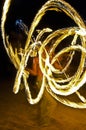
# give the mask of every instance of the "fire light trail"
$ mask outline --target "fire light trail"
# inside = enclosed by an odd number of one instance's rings
[[[86,100],[84,96],[80,94],[79,90],[86,82],[86,70],[84,69],[85,65],[86,53],[86,28],[84,23],[81,17],[80,16],[73,7],[63,0],[50,0],[45,3],[38,12],[35,17],[32,23],[29,31],[27,31],[27,26],[22,23],[22,20],[21,23],[18,20],[16,24],[21,24],[20,27],[24,27],[22,29],[25,27],[26,34],[27,36],[27,40],[25,45],[25,49],[21,48],[18,50],[17,51],[17,47],[16,47],[14,52],[12,45],[9,41],[9,36],[7,36],[5,29],[5,25],[7,17],[7,14],[11,5],[12,0],[6,0],[3,7],[2,17],[1,22],[1,26],[3,42],[5,48],[7,53],[17,70],[17,72],[14,84],[13,91],[15,94],[19,91],[22,78],[23,76],[23,79],[25,90],[27,94],[27,99],[30,104],[34,104],[38,103],[41,99],[43,95],[45,89],[58,101],[68,106],[75,108],[86,108]],[[36,37],[35,41],[34,42],[32,38],[33,34],[36,30],[35,30],[40,21],[47,11],[53,11],[53,10],[57,12],[61,12],[66,14],[67,15],[76,23],[77,27],[71,27],[59,29],[55,31],[49,28],[44,28],[40,31]],[[28,61],[29,63],[30,61],[30,57],[34,58],[33,59],[33,61],[36,57],[38,60],[39,66],[41,70],[42,76],[43,76],[42,81],[39,92],[36,98],[32,98],[32,96],[29,84],[27,80],[29,76],[31,73],[30,69],[26,69]],[[76,72],[72,75],[71,75],[67,72],[71,64],[76,53],[77,52],[81,53],[80,54],[80,59]],[[69,37],[72,36],[72,40],[68,46],[66,46],[59,51],[57,51],[58,46],[67,38]],[[80,100],[80,102],[70,101],[67,97],[75,93],[77,95]],[[64,56],[67,53],[68,57],[67,63],[62,65],[60,58]],[[42,41],[42,37],[45,33],[49,33],[47,37],[43,40]],[[80,43],[78,43],[78,38],[80,39]],[[20,50],[21,50],[19,55],[19,51]],[[19,58],[20,56],[21,54],[21,58]]]

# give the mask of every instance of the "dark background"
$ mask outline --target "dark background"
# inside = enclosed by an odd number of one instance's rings
[[[54,99],[51,96],[46,90],[41,101],[36,105],[31,105],[27,102],[26,95],[24,91],[25,90],[20,91],[16,96],[12,91],[13,85],[16,73],[16,70],[13,65],[10,61],[3,46],[1,35],[1,31],[0,34],[0,130],[86,130],[86,109],[74,109],[66,106],[58,102]],[[28,27],[29,28],[34,17],[37,12],[40,8],[47,0],[12,0],[12,3],[6,24],[6,31],[9,35],[11,31],[12,31],[16,32],[15,23],[16,19],[22,19],[24,22]],[[65,18],[65,16],[63,15],[58,14],[58,18],[57,16],[56,18],[57,14],[50,13],[46,20],[46,18],[45,18],[39,27],[40,29],[42,26],[46,27],[50,27],[54,29],[66,26],[70,26],[74,24],[70,19]],[[86,18],[86,1],[84,0],[65,0],[68,2],[77,10],[83,19],[84,21]],[[5,0],[0,0],[0,16],[1,18],[2,9],[4,1]],[[59,21],[58,19],[59,16]]]
[[[16,19],[22,19],[27,26],[28,24],[28,28],[29,28],[33,19],[35,15],[42,5],[43,4],[48,0],[13,0],[12,3],[10,10],[8,14],[8,18],[6,24],[6,28],[8,33],[13,30],[15,29],[15,23]],[[6,53],[4,48],[3,47],[1,35],[0,36],[0,77],[3,78],[8,75],[8,72],[10,76],[13,72],[12,71],[14,68],[9,59]],[[45,22],[40,24],[42,25],[43,24],[44,28],[46,26],[52,26],[52,28],[56,29],[58,25],[60,28],[60,26],[64,27],[64,25],[72,26],[71,25],[72,22],[68,21],[65,17],[66,16],[60,15],[59,16],[60,20],[58,20],[57,13],[53,15],[52,15],[51,19],[50,19],[51,14],[50,15],[50,16],[46,16],[48,17],[46,18],[50,20],[46,20],[43,21]],[[76,9],[84,20],[85,20],[86,14],[85,1],[79,0],[65,0],[68,2]],[[0,0],[0,18],[1,16],[2,9],[4,1],[5,0]],[[53,21],[52,19],[53,16]]]

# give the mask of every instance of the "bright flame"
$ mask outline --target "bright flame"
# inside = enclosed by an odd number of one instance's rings
[[[27,100],[28,100],[30,104],[35,104],[39,102],[43,95],[45,88],[46,88],[49,93],[57,100],[62,103],[68,106],[76,108],[86,108],[86,101],[85,97],[80,94],[79,89],[85,84],[86,80],[86,70],[84,70],[85,65],[86,51],[85,43],[86,41],[86,28],[84,23],[82,19],[73,7],[72,7],[66,2],[62,0],[50,0],[43,5],[36,15],[33,21],[30,29],[27,33],[27,40],[22,54],[21,55],[21,61],[16,47],[14,52],[11,43],[9,43],[9,38],[6,34],[5,29],[5,25],[7,17],[7,14],[11,5],[11,0],[5,0],[5,2],[3,8],[1,25],[2,33],[3,43],[8,55],[16,68],[18,69],[16,76],[14,85],[13,90],[15,94],[19,92],[22,76],[24,82],[25,90],[27,94]],[[35,42],[31,40],[36,27],[42,18],[46,13],[46,12],[50,10],[54,10],[58,12],[59,12],[59,10],[65,13],[77,24],[77,27],[72,27],[60,29],[59,30],[53,31],[49,28],[45,28],[40,31],[37,36]],[[37,57],[39,64],[39,66],[43,75],[41,86],[38,94],[36,98],[34,100],[32,97],[29,85],[27,81],[27,78],[29,78],[30,72],[32,70],[26,69],[27,63],[28,62],[30,57],[34,57],[33,58]],[[73,60],[76,51],[82,52],[81,53],[80,62],[78,66],[77,71],[72,76],[67,74],[67,71]],[[66,47],[57,53],[58,52],[55,52],[58,45],[66,38],[70,36],[73,36],[73,40],[70,44],[70,46]],[[77,95],[81,102],[77,103],[69,100],[65,97],[75,93]],[[61,57],[65,55],[65,53],[67,54],[68,53],[69,58],[66,64],[67,65],[62,66],[61,62],[58,57]],[[50,34],[43,40],[45,41],[41,41],[41,37],[45,34],[43,33],[47,33],[50,32]],[[81,45],[77,44],[77,40],[79,36],[81,41]],[[54,39],[56,39],[52,45],[52,39],[56,38]],[[22,48],[19,49],[22,50]],[[59,65],[60,67],[57,66]]]

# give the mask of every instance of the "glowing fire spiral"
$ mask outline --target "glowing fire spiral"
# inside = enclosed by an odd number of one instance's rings
[[[2,16],[2,20],[1,24],[2,34],[4,46],[7,52],[7,53],[14,65],[17,69],[18,70],[16,76],[14,85],[13,90],[15,94],[19,91],[22,78],[23,78],[26,94],[27,92],[27,98],[30,104],[35,104],[39,102],[43,95],[45,88],[46,88],[49,93],[57,100],[62,103],[68,106],[76,108],[86,108],[86,101],[85,97],[80,94],[79,89],[84,85],[86,81],[85,76],[86,78],[86,70],[84,69],[85,65],[86,51],[86,28],[84,23],[82,19],[78,13],[77,13],[73,7],[72,7],[66,2],[62,0],[50,0],[45,3],[38,12],[35,17],[27,34],[27,40],[25,46],[25,47],[21,56],[21,60],[20,61],[19,55],[16,48],[15,47],[15,51],[14,51],[10,42],[9,43],[9,38],[6,34],[5,30],[5,26],[8,10],[9,12],[9,8],[11,5],[11,0],[6,0],[4,4]],[[36,38],[35,42],[32,41],[32,36],[34,32],[36,27],[39,23],[42,18],[46,13],[48,11],[52,11],[50,10],[54,10],[58,12],[63,12],[71,18],[76,23],[77,27],[73,27],[65,28],[54,31],[49,28],[46,28],[40,31]],[[32,97],[29,84],[28,83],[27,78],[29,78],[30,70],[27,70],[26,67],[30,57],[36,57],[38,58],[39,66],[43,75],[42,81],[39,92],[36,98],[34,100]],[[76,72],[71,75],[67,72],[70,67],[76,52],[80,52],[80,59]],[[65,39],[70,36],[72,36],[72,40],[68,46],[66,46],[59,51],[57,51],[58,46],[63,43]],[[81,100],[78,103],[70,100],[66,97],[75,93],[79,98]],[[62,64],[60,60],[60,56],[61,58],[66,55],[65,54],[67,55],[66,63]],[[41,42],[41,37],[45,34],[43,33],[47,33],[50,32],[50,34],[42,41]],[[79,42],[78,40],[79,37]]]

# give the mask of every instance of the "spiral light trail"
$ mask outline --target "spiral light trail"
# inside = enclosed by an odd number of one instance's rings
[[[25,49],[21,48],[19,49],[24,51],[22,52],[21,50],[21,57],[20,59],[18,51],[16,46],[15,50],[14,52],[12,45],[9,41],[9,37],[6,33],[5,29],[5,25],[7,17],[7,14],[11,5],[11,0],[5,0],[5,2],[3,8],[1,23],[1,27],[2,33],[3,43],[7,53],[17,70],[17,74],[16,75],[14,84],[13,91],[15,94],[19,91],[22,78],[23,78],[24,85],[27,96],[27,99],[30,104],[34,104],[38,103],[41,99],[43,95],[45,88],[55,99],[64,104],[71,107],[76,108],[86,108],[86,98],[82,95],[81,94],[79,90],[85,84],[86,80],[86,72],[85,67],[86,53],[86,27],[81,17],[80,16],[73,7],[63,0],[50,0],[45,3],[38,12],[35,17],[31,25],[30,29],[27,33],[27,40],[25,45]],[[69,17],[75,22],[77,26],[75,27],[70,27],[59,29],[55,31],[49,28],[43,28],[38,34],[35,41],[32,40],[33,33],[36,31],[36,28],[40,21],[46,13],[48,11],[53,11],[53,10],[57,12],[58,13],[59,11],[66,14]],[[38,93],[36,98],[33,98],[31,92],[29,84],[27,80],[28,79],[30,74],[30,70],[26,68],[29,61],[30,57],[34,58],[37,57],[39,61],[39,66],[41,70],[42,74],[42,81],[40,87],[39,93]],[[68,72],[75,55],[77,52],[80,53],[80,58],[78,66],[76,70],[76,72],[71,75]],[[72,37],[72,41],[66,46],[59,51],[57,51],[58,46],[64,42],[64,40],[70,36]],[[80,100],[79,102],[72,101],[66,97],[75,94],[76,94]],[[63,64],[60,60],[66,53],[67,57],[67,62]],[[43,40],[41,40],[43,35],[46,33],[48,33],[48,36]]]

